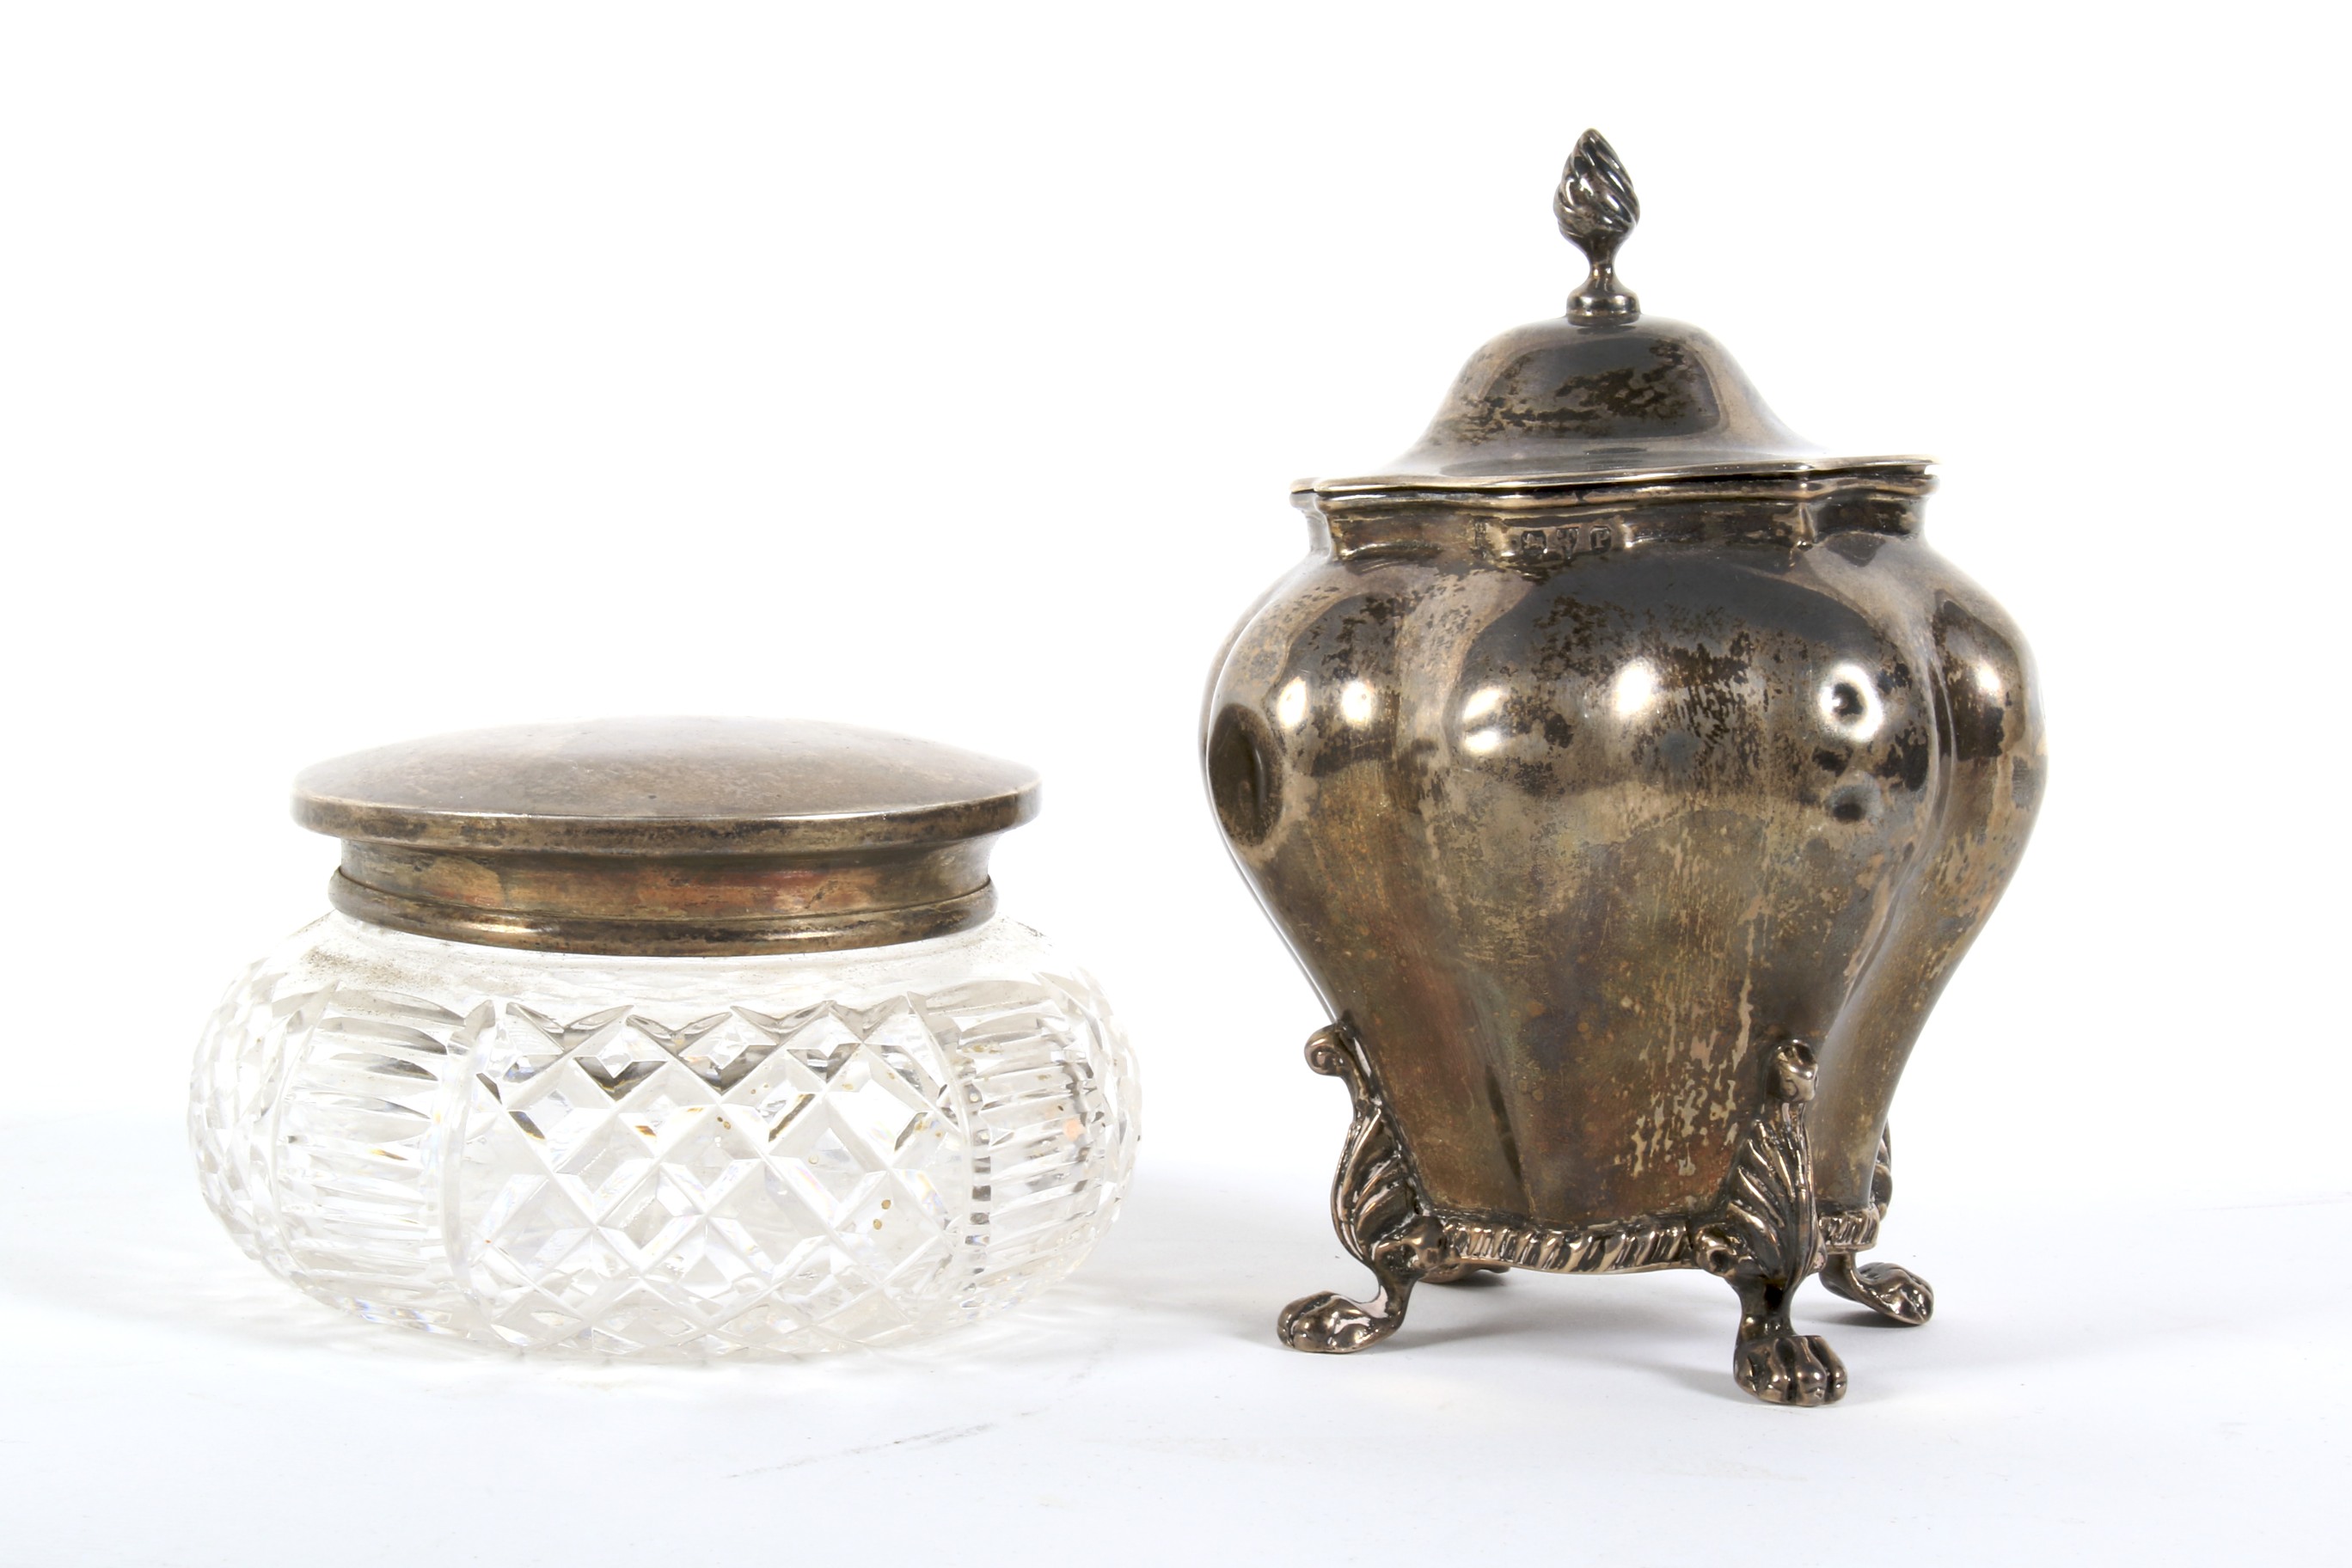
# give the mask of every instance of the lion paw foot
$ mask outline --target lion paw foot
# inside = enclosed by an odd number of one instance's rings
[[[1391,1334],[1402,1321],[1402,1314],[1381,1315],[1336,1292],[1325,1291],[1293,1302],[1281,1313],[1276,1329],[1283,1343],[1295,1350],[1320,1353],[1349,1353],[1378,1342]]]
[[[1784,1329],[1739,1343],[1735,1353],[1735,1374],[1742,1389],[1766,1403],[1803,1407],[1822,1406],[1838,1401],[1846,1391],[1846,1373],[1838,1356],[1821,1336],[1801,1334]]]
[[[1914,1326],[1928,1321],[1935,1307],[1933,1289],[1924,1279],[1899,1266],[1885,1263],[1856,1265],[1849,1256],[1832,1260],[1821,1276],[1823,1286],[1834,1294],[1864,1306],[1896,1323]]]

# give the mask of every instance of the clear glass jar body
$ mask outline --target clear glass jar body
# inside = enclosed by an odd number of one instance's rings
[[[1034,931],[1004,919],[929,942],[831,952],[723,958],[620,958],[504,949],[406,935],[334,914],[314,922],[235,984],[207,1027],[194,1066],[190,1127],[205,1195],[247,1252],[304,1291],[367,1318],[517,1348],[694,1358],[889,1342],[950,1328],[1036,1294],[1074,1268],[1114,1219],[1139,1131],[1133,1064],[1102,996]]]

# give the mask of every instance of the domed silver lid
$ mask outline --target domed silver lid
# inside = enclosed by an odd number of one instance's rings
[[[1578,142],[1555,195],[1554,208],[1562,232],[1586,253],[1591,271],[1563,316],[1514,329],[1491,341],[1468,362],[1423,438],[1385,470],[1360,478],[1301,480],[1293,490],[1304,497],[1363,497],[1381,492],[1518,491],[1692,478],[1874,473],[1925,474],[1929,459],[1914,456],[1856,458],[1836,457],[1795,435],[1773,415],[1723,346],[1697,327],[1642,314],[1638,298],[1615,277],[1615,253],[1640,217],[1640,205],[1618,155],[1597,132],[1588,130]]]

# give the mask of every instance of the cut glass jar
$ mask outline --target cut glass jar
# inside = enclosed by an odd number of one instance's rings
[[[992,837],[1034,814],[1036,783],[1027,770],[941,747],[833,725],[667,719],[529,727],[445,737],[322,763],[297,783],[297,819],[345,840],[334,907],[235,984],[206,1031],[196,1061],[190,1122],[205,1195],[246,1251],[307,1292],[364,1317],[517,1348],[695,1357],[896,1342],[954,1326],[1036,1294],[1075,1268],[1112,1221],[1134,1157],[1137,1092],[1129,1052],[1098,991],[1031,930],[995,914],[985,855]]]

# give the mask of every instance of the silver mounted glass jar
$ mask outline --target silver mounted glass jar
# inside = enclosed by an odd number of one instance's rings
[[[1134,1159],[1138,1100],[1130,1058],[1100,994],[1035,932],[997,914],[986,858],[993,837],[1035,814],[1036,779],[1027,769],[926,742],[830,724],[667,718],[520,727],[439,737],[321,763],[297,781],[297,820],[344,841],[329,913],[236,983],[207,1029],[195,1065],[190,1123],[205,1195],[246,1251],[311,1295],[371,1319],[519,1348],[697,1357],[887,1342],[951,1327],[1038,1293],[1075,1268],[1112,1221]]]
[[[1900,1322],[1924,1322],[1933,1305],[1926,1282],[1895,1265],[1862,1265],[1891,1193],[1885,1124],[1897,1078],[1931,1005],[2018,866],[2042,792],[2042,718],[2024,645],[2002,611],[1921,538],[1927,459],[1832,457],[1791,436],[1709,335],[1643,314],[1612,267],[1640,209],[1614,152],[1588,132],[1563,174],[1555,213],[1591,265],[1565,315],[1504,333],[1471,359],[1421,442],[1381,474],[1297,485],[1312,552],[1236,629],[1212,683],[1203,737],[1210,793],[1234,858],[1335,1016],[1309,1044],[1310,1065],[1349,1084],[1356,1115],[1332,1200],[1339,1237],[1380,1283],[1367,1303],[1327,1292],[1292,1304],[1279,1331],[1295,1349],[1352,1352],[1396,1331],[1413,1285],[1494,1268],[1601,1273],[1696,1266],[1739,1291],[1735,1375],[1763,1400],[1816,1405],[1839,1397],[1846,1373],[1825,1342],[1791,1326],[1788,1299],[1807,1275]]]

